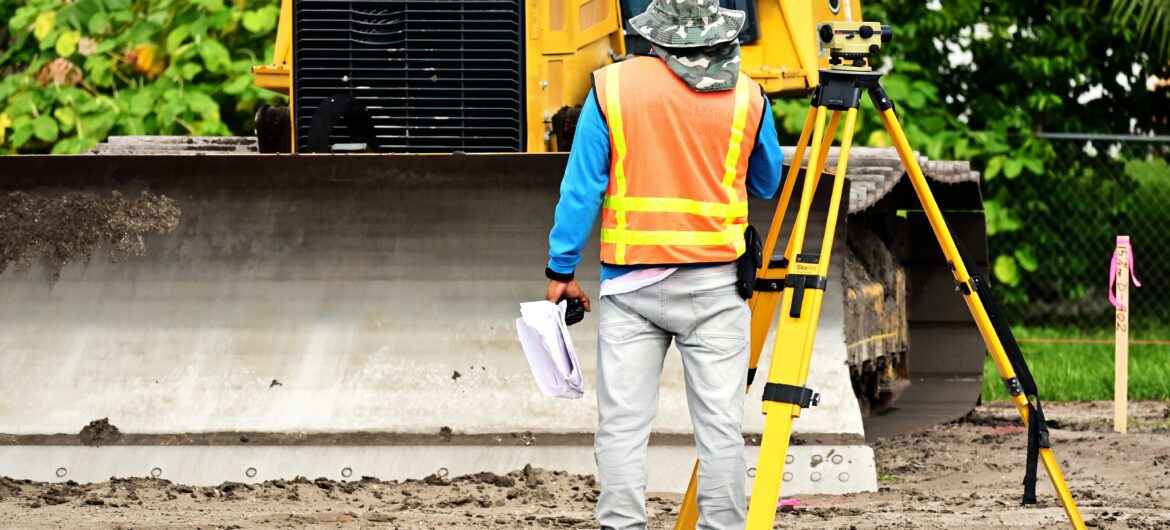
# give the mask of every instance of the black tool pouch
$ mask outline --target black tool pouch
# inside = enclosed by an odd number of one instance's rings
[[[745,230],[745,252],[736,260],[737,272],[736,288],[738,292],[745,300],[750,299],[754,291],[757,269],[763,265],[762,256],[763,246],[759,234],[753,226],[749,225]]]

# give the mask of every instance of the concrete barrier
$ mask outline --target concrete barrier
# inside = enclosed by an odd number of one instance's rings
[[[147,236],[145,257],[114,263],[103,254],[65,265],[54,282],[45,266],[0,274],[0,431],[21,447],[4,447],[1,474],[44,479],[44,470],[18,464],[60,459],[111,465],[84,478],[104,479],[120,469],[142,475],[156,465],[147,453],[197,475],[172,475],[203,483],[238,479],[239,467],[254,459],[265,477],[306,473],[330,474],[344,462],[356,470],[366,464],[389,478],[413,476],[441,465],[418,464],[420,449],[366,447],[359,450],[308,449],[199,448],[201,434],[244,432],[283,433],[294,439],[306,433],[401,433],[436,434],[591,433],[597,417],[593,394],[596,317],[571,329],[586,370],[586,398],[569,402],[543,397],[532,380],[512,326],[520,302],[541,298],[546,284],[542,272],[564,156],[243,156],[225,157],[34,157],[5,161],[0,191],[52,196],[74,191],[101,194],[147,190],[175,199],[182,213],[174,233]],[[846,445],[860,444],[863,430],[848,378],[838,289],[828,291],[810,382],[825,398],[797,422],[797,432],[842,435]],[[124,433],[187,437],[188,448],[80,447],[28,447],[37,435],[73,434],[97,418],[107,418]],[[656,433],[690,434],[681,365],[673,354],[666,365]],[[568,449],[525,448],[485,459],[503,472],[528,457],[543,466],[587,473],[587,446]],[[587,290],[596,294],[597,248],[590,245],[578,274]],[[746,432],[760,432],[759,384],[747,404]],[[656,460],[684,477],[691,469],[676,447]],[[754,202],[752,218],[765,226],[772,206]],[[858,450],[859,474],[872,474],[872,453]],[[477,460],[466,453],[460,457],[470,472]],[[234,463],[226,467],[200,464],[219,460]],[[317,469],[302,461],[331,462]],[[867,477],[855,489],[873,489]]]

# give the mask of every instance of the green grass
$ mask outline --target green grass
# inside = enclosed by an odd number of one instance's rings
[[[1114,372],[1114,344],[1076,344],[1030,343],[1024,342],[1021,347],[1038,387],[1042,401],[1071,401],[1108,400],[1113,398]],[[1129,384],[1128,395],[1130,400],[1170,400],[1170,346],[1129,344]],[[1017,338],[1084,338],[1113,340],[1112,332],[1101,332],[1090,335],[1046,328],[1020,328],[1015,330]],[[1009,399],[997,369],[990,357],[986,357],[984,372],[983,397],[985,401]]]
[[[894,474],[892,470],[879,465],[877,469],[878,475],[878,481],[882,483],[899,483],[905,481],[904,477]]]

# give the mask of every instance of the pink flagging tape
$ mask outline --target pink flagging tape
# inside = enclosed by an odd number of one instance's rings
[[[1128,257],[1127,268],[1133,284],[1136,288],[1143,286],[1136,277],[1134,270],[1135,255],[1128,236],[1117,236],[1116,247],[1112,256],[1110,267],[1108,293],[1111,304],[1118,309],[1123,309],[1121,302],[1116,298],[1115,291],[1118,257],[1118,250],[1123,246],[1127,248],[1128,252]]]

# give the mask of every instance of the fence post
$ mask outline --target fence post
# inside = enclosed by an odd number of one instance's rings
[[[1128,384],[1128,351],[1129,317],[1128,313],[1130,268],[1130,244],[1128,236],[1117,236],[1110,280],[1116,281],[1111,291],[1111,300],[1115,308],[1115,380],[1114,403],[1114,431],[1123,434],[1127,432]]]

